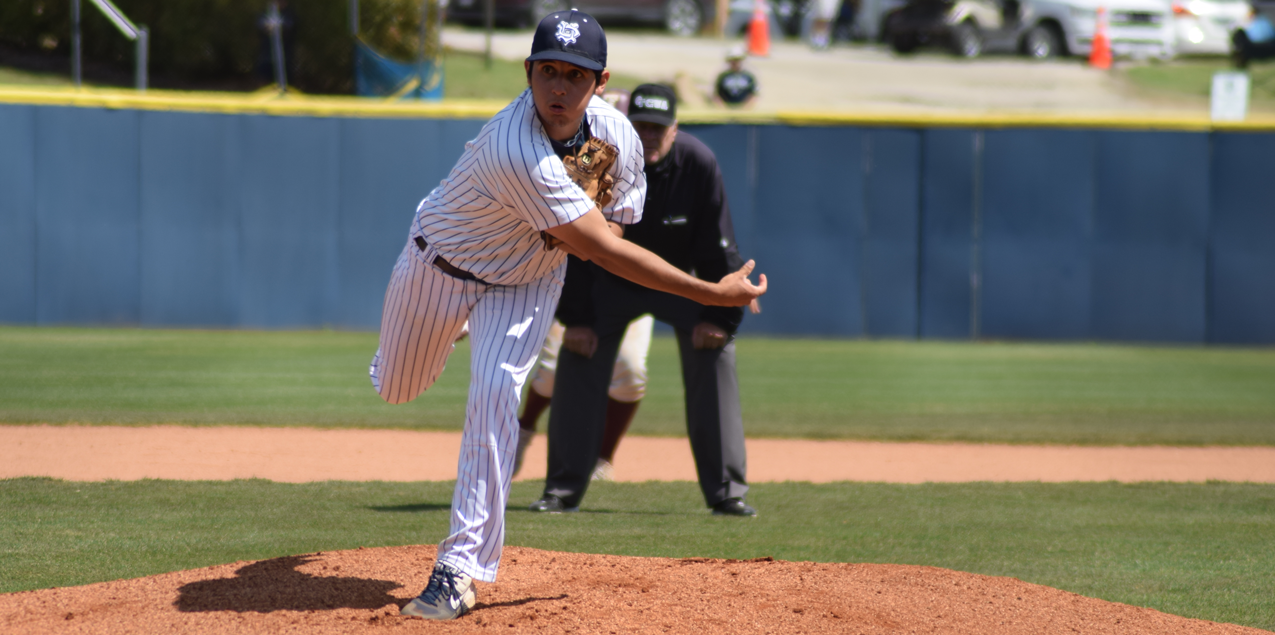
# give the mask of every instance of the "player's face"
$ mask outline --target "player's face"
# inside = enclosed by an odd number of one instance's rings
[[[647,166],[657,164],[666,157],[671,150],[677,133],[677,123],[667,126],[654,123],[637,121],[632,123],[643,145],[644,157]]]
[[[601,82],[597,82],[595,72],[567,62],[555,60],[527,62],[529,71],[529,82],[538,114],[550,137],[560,141],[568,139],[575,134],[590,100],[596,91],[604,89],[610,73],[603,71]]]

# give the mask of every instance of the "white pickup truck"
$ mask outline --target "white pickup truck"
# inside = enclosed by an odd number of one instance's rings
[[[958,55],[973,57],[988,51],[1014,52],[1038,58],[1066,55],[1088,56],[1091,51],[1100,9],[1105,12],[1106,35],[1116,56],[1172,58],[1175,54],[1175,35],[1170,4],[1165,0],[863,0],[856,25],[858,34],[866,39],[883,41],[902,53],[930,44],[945,45]]]
[[[1120,56],[1172,58],[1175,54],[1175,34],[1170,6],[1162,0],[1025,0],[1024,21],[1053,25],[1062,35],[1068,54],[1086,56],[1090,54],[1097,21],[1098,9],[1105,9],[1107,24],[1106,33],[1114,55]]]

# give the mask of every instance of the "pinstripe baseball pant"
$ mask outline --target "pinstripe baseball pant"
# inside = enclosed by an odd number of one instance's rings
[[[517,416],[522,389],[550,326],[562,286],[565,263],[554,274],[525,285],[502,286],[455,278],[428,264],[436,254],[431,246],[423,253],[410,241],[397,261],[385,297],[379,347],[370,369],[372,384],[387,403],[405,403],[418,396],[438,379],[465,321],[469,321],[471,348],[471,378],[448,537],[439,544],[438,560],[484,582],[495,581],[503,545],[505,514],[519,432]]]

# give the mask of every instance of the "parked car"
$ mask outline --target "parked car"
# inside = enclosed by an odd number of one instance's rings
[[[899,53],[909,53],[923,46],[936,45],[949,47],[955,55],[965,57],[977,57],[985,50],[998,50],[1012,51],[1017,48],[1020,28],[1018,16],[1019,3],[1015,0],[912,0],[890,15],[885,24],[885,38],[892,49]]]
[[[616,23],[660,24],[673,34],[688,36],[698,33],[705,24],[712,21],[715,4],[712,0],[585,0],[578,2],[563,0],[494,0],[494,19],[499,25],[521,28],[538,24],[542,18],[552,13],[576,8],[592,15],[605,25]],[[449,0],[446,10],[447,21],[471,25],[482,25],[485,18],[484,0]]]
[[[1204,54],[1229,55],[1231,51],[1231,33],[1248,19],[1251,9],[1247,0],[1174,0],[1172,7],[1176,49],[1179,54]]]
[[[906,0],[860,0],[852,30],[853,38],[874,42],[888,42],[885,36],[885,24],[891,15],[906,4]]]
[[[1065,11],[1072,19],[1062,23],[1069,53],[1088,57],[1092,49],[1092,41],[1097,22],[1098,7],[1106,7],[1107,35],[1114,55],[1139,58],[1155,57],[1168,60],[1177,55],[1170,9],[1163,0],[1117,0],[1109,2],[1102,0],[1025,0],[1035,5],[1040,13],[1061,16]]]
[[[1040,60],[1061,55],[1089,55],[1096,28],[1098,1],[1107,9],[1107,36],[1114,54],[1141,57],[1154,56],[1167,59],[1175,54],[1173,33],[1168,6],[1158,0],[939,0],[910,0],[884,18],[882,39],[898,52],[907,53],[928,45],[945,46],[958,56],[976,57],[987,51],[1020,53]]]

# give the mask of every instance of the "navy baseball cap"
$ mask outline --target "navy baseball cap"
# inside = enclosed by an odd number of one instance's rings
[[[635,88],[630,95],[628,116],[631,121],[646,122],[654,123],[665,126],[672,126],[676,121],[676,95],[673,89],[667,86],[658,84],[643,84]]]
[[[568,62],[590,70],[600,71],[606,68],[607,46],[604,30],[592,16],[577,10],[555,12],[547,16],[539,23],[533,38],[531,54],[526,61],[555,60]]]

